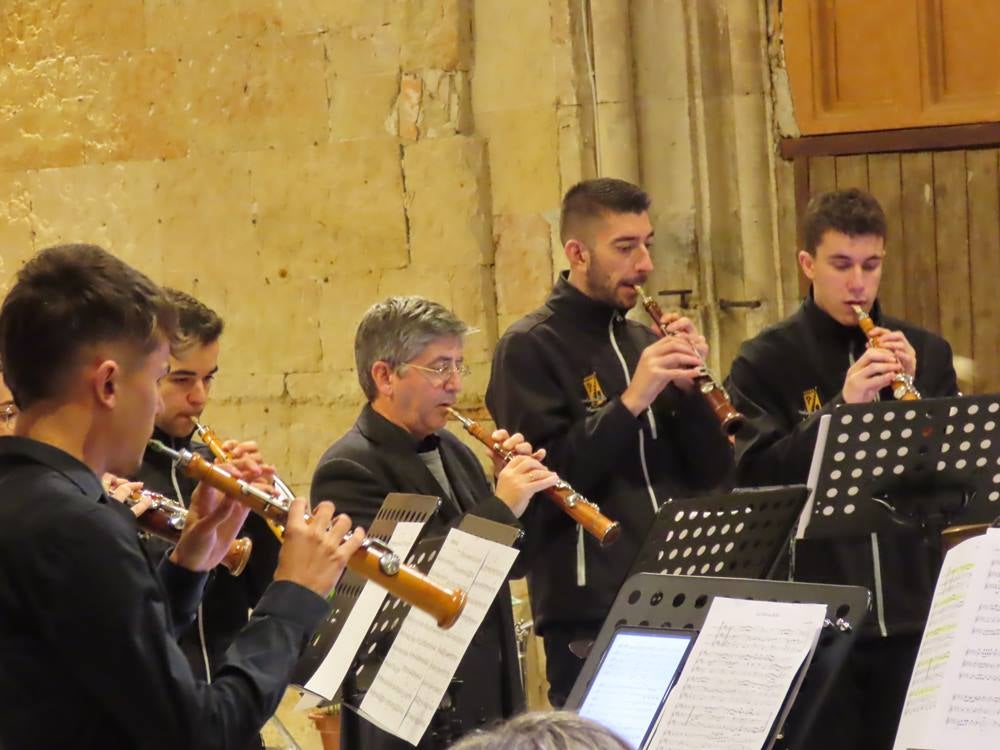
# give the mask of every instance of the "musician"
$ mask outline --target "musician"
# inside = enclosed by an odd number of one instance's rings
[[[246,745],[278,705],[295,661],[330,607],[325,599],[363,538],[360,530],[341,543],[352,522],[328,504],[317,507],[313,524],[304,523],[305,500],[295,500],[275,578],[257,606],[247,627],[235,638],[211,685],[197,679],[176,643],[174,634],[191,623],[208,573],[225,555],[248,511],[237,502],[208,487],[197,487],[181,541],[155,570],[139,547],[134,518],[127,508],[105,496],[98,477],[107,471],[126,476],[136,469],[161,404],[156,382],[167,372],[175,312],[160,290],[147,278],[98,247],[71,244],[41,251],[24,266],[0,310],[0,352],[5,378],[20,409],[14,437],[0,437],[0,723],[0,744],[5,748],[232,748]],[[250,481],[260,472],[244,460],[226,468]]]
[[[153,437],[172,448],[196,451],[211,462],[214,458],[207,446],[191,441],[196,427],[191,419],[198,419],[208,404],[213,383],[216,378],[224,323],[217,313],[190,295],[177,290],[165,288],[163,292],[176,311],[178,320],[177,334],[171,346],[170,370],[158,385],[163,408],[156,417]],[[196,674],[203,679],[213,676],[233,638],[246,624],[248,611],[254,607],[271,581],[281,544],[261,517],[251,513],[239,535],[250,537],[253,547],[246,569],[236,578],[222,566],[212,573],[194,625],[179,641]],[[197,482],[177,469],[169,457],[147,447],[140,467],[133,477],[148,489],[188,505]],[[245,457],[257,463],[262,463],[256,444],[230,442],[227,446],[234,459]],[[142,543],[155,564],[169,548],[169,542],[148,536]]]
[[[636,285],[644,285],[653,269],[649,196],[638,187],[620,180],[603,178],[578,183],[563,198],[560,230],[570,269],[562,274],[544,305],[510,327],[496,348],[486,402],[498,425],[518,431],[548,452],[547,464],[577,490],[599,505],[604,514],[622,524],[622,538],[605,550],[549,503],[535,503],[522,520],[527,532],[528,579],[536,628],[544,639],[551,704],[562,707],[584,662],[569,650],[594,639],[662,503],[706,489],[723,480],[732,466],[732,449],[707,404],[692,386],[709,348],[690,320],[668,312],[662,321],[674,335],[665,337],[624,317],[637,301]]]
[[[739,483],[750,486],[806,482],[821,415],[833,413],[840,404],[893,398],[890,384],[900,371],[914,377],[917,390],[925,397],[957,395],[957,385],[949,344],[937,335],[884,314],[877,298],[885,259],[886,219],[878,202],[865,191],[850,189],[825,193],[811,200],[803,220],[804,249],[798,253],[798,262],[811,285],[805,300],[793,315],[743,344],[731,370],[727,386],[734,404],[749,420],[736,437]],[[861,736],[868,747],[888,747],[892,740],[940,561],[935,545],[927,545],[918,532],[901,530],[891,535],[862,533],[852,540],[806,540],[796,543],[794,577],[799,580],[862,585],[874,593],[874,618],[868,639],[856,648],[858,656],[850,666],[857,689],[839,690],[857,702],[834,710],[838,717],[827,723],[815,746],[857,746]],[[861,306],[877,325],[878,348],[869,347],[852,306]]]
[[[463,359],[463,337],[468,327],[442,305],[420,297],[391,297],[373,306],[362,319],[355,337],[356,365],[361,388],[368,402],[350,431],[330,447],[321,458],[311,483],[312,502],[331,497],[360,524],[369,525],[389,492],[404,492],[438,496],[442,507],[428,525],[431,533],[456,525],[466,513],[516,527],[533,494],[553,485],[558,478],[541,464],[521,436],[498,430],[492,436],[507,449],[521,453],[503,468],[496,459],[496,488],[492,489],[474,453],[446,428],[447,407],[455,403],[468,370]],[[457,690],[456,713],[464,733],[522,710],[523,696],[515,643],[509,589],[504,584],[454,676],[463,683]],[[343,712],[341,747],[371,750],[410,748],[409,744],[377,729],[350,711]],[[429,730],[419,748],[445,747]]]

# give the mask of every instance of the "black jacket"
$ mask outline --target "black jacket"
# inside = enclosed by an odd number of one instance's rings
[[[843,402],[841,391],[847,370],[863,354],[868,339],[858,326],[842,326],[814,303],[811,292],[796,313],[743,344],[726,383],[734,404],[749,420],[737,434],[738,483],[747,486],[806,483],[821,415],[831,413]],[[916,632],[922,628],[940,561],[935,544],[926,544],[915,531],[883,534],[840,540],[803,540],[796,543],[794,576],[799,580],[862,585],[875,593],[875,625],[881,633]],[[916,387],[925,398],[957,395],[957,385],[949,343],[934,334],[883,314],[877,301],[870,315],[879,326],[903,332],[917,353]],[[893,398],[888,387],[879,396],[884,399]]]
[[[221,565],[211,573],[196,625],[183,633],[179,642],[196,674],[202,679],[206,678],[205,662],[206,657],[213,673],[236,634],[246,625],[248,611],[254,608],[272,579],[281,544],[262,519],[254,514],[249,514],[239,536],[250,536],[253,546],[247,566],[240,576],[234,577]],[[175,471],[170,457],[147,448],[141,465],[133,479],[143,482],[145,488],[181,501],[186,507],[198,482],[179,470]],[[175,449],[182,448],[196,452],[211,461],[213,457],[207,446],[192,442],[191,438],[176,439],[157,429],[152,437]],[[144,535],[141,542],[146,553],[155,564],[171,546],[166,541]]]
[[[405,492],[442,497],[441,509],[429,523],[424,535],[456,526],[467,513],[516,527],[519,521],[502,501],[496,498],[474,453],[446,429],[436,436],[444,468],[455,495],[454,501],[445,493],[418,454],[418,443],[408,432],[388,421],[366,404],[353,428],[324,453],[314,474],[310,494],[313,505],[323,500],[334,501],[338,512],[347,512],[356,526],[369,527],[388,493]],[[524,700],[515,641],[509,588],[504,584],[454,676],[464,682],[457,695],[458,712],[462,720],[463,733],[497,719],[511,716],[523,709]],[[372,750],[412,748],[409,744],[375,728],[351,711],[342,712],[342,747]],[[419,748],[434,748],[428,732]]]
[[[292,668],[310,636],[330,607],[322,598],[293,582],[276,582],[269,586],[243,631],[234,638],[210,685],[196,678],[175,641],[176,629],[192,620],[205,583],[205,575],[188,572],[165,560],[154,570],[138,545],[135,519],[127,508],[105,496],[99,481],[86,465],[52,446],[23,438],[0,437],[0,745],[7,750],[46,748],[146,748],[153,750],[245,748],[281,700]]]
[[[657,338],[649,328],[624,318],[620,311],[585,296],[562,276],[545,305],[514,324],[498,342],[485,400],[499,427],[523,433],[534,446],[547,449],[546,464],[623,527],[617,543],[603,550],[591,536],[581,534],[572,520],[544,498],[535,498],[521,520],[527,532],[524,552],[537,630],[543,635],[549,624],[602,623],[650,528],[658,505],[674,497],[686,497],[724,481],[732,466],[732,449],[703,398],[669,386],[640,418],[634,417],[620,401],[643,349]]]

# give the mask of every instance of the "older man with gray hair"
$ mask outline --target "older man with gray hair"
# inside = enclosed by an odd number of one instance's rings
[[[492,488],[473,452],[444,427],[468,369],[463,360],[463,337],[469,328],[441,304],[419,297],[392,297],[374,305],[362,319],[355,337],[355,354],[359,383],[368,401],[352,429],[325,452],[312,479],[312,502],[335,497],[338,509],[349,514],[356,523],[368,528],[388,493],[404,492],[438,496],[443,504],[430,526],[442,532],[468,513],[515,527],[534,494],[554,484],[558,478],[540,463],[544,451],[534,452],[521,435],[497,430],[492,439],[519,454],[505,466],[495,456],[496,486]],[[513,715],[524,707],[514,636],[509,589],[503,586],[454,676],[462,683],[456,694],[454,713],[463,733]],[[380,730],[348,710],[343,714],[341,747],[378,750],[411,748],[409,744]],[[428,732],[417,747],[436,748],[448,745]]]

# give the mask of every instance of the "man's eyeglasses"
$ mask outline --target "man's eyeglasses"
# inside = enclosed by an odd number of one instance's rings
[[[0,422],[6,426],[9,426],[12,421],[18,416],[18,407],[12,402],[0,403]]]
[[[471,372],[470,368],[466,365],[453,362],[448,362],[435,368],[418,365],[411,363],[404,363],[397,369],[401,371],[405,368],[412,368],[421,372],[433,386],[440,386],[447,382],[455,375],[462,377],[467,377]]]

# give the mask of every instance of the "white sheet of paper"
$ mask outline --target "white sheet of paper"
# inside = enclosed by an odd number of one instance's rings
[[[325,658],[304,687],[307,691],[330,701],[345,678],[355,656],[388,594],[384,589],[369,580],[364,586],[339,635]],[[387,544],[404,560],[414,545],[424,525],[419,522],[398,522]],[[303,708],[312,707],[317,703],[304,696],[299,705]]]
[[[415,745],[426,731],[475,633],[479,628],[517,556],[516,550],[452,528],[431,568],[429,577],[450,587],[464,589],[468,596],[466,605],[457,622],[448,630],[439,629],[431,616],[412,608],[360,707],[364,716],[387,731]],[[495,675],[483,675],[484,679],[495,679]]]
[[[978,537],[965,541],[949,551],[940,571],[930,607],[928,617],[911,676],[894,745],[894,750],[920,746],[927,738],[944,683],[947,666],[955,642],[983,539]]]
[[[810,492],[809,496],[799,518],[796,534],[796,539],[803,539],[813,514],[815,494],[822,462],[822,457],[832,417],[828,413],[820,418],[814,452],[806,484]]]
[[[800,669],[815,647],[826,615],[825,605],[715,598],[679,680],[667,699],[655,730],[645,747],[656,750],[761,750]]]

